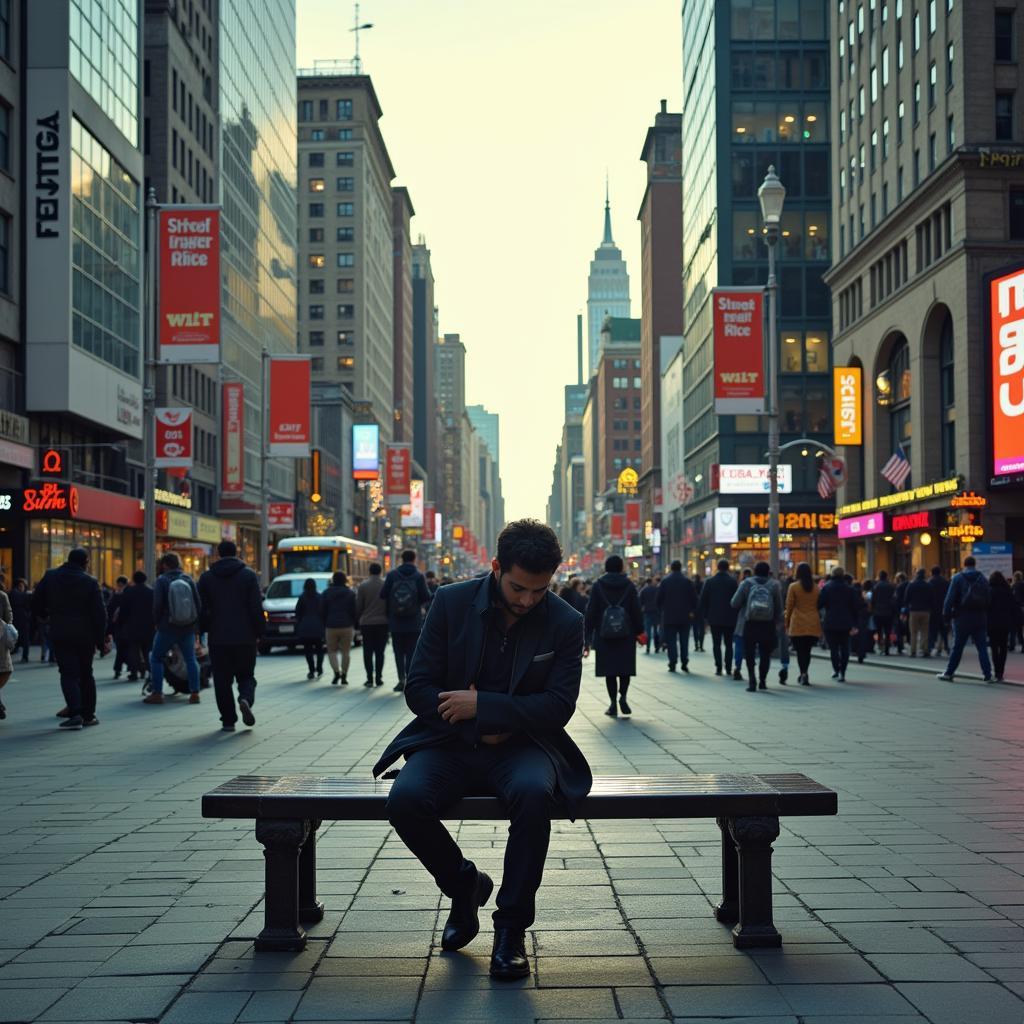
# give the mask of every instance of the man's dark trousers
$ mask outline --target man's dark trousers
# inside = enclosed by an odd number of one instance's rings
[[[662,630],[663,646],[667,649],[668,663],[674,668],[680,658],[683,669],[688,666],[688,650],[690,631],[690,623],[670,625],[663,623]]]
[[[363,653],[363,658],[367,679],[381,678],[383,674],[384,658],[388,636],[388,626],[383,624],[361,626],[360,630]]]
[[[413,655],[419,636],[419,631],[414,632],[392,632],[391,639],[396,661],[399,681],[404,683],[408,677]]]
[[[495,928],[529,929],[535,918],[535,894],[541,883],[548,846],[556,782],[555,768],[547,754],[526,738],[513,738],[503,744],[470,747],[460,740],[417,751],[410,756],[393,785],[388,800],[388,818],[404,842],[434,878],[442,892],[450,898],[466,894],[476,878],[476,866],[467,860],[438,817],[445,807],[467,793],[492,793],[503,798],[511,818],[502,879],[493,916]]]
[[[254,705],[256,682],[254,675],[257,652],[257,644],[211,644],[209,649],[216,701],[221,720],[225,724],[234,724],[238,721],[233,686],[236,679],[238,683],[238,697],[248,702],[250,706]]]
[[[62,692],[71,718],[78,715],[87,720],[95,716],[97,697],[96,685],[93,673],[93,657],[95,648],[92,643],[54,643],[53,650],[58,666]]]
[[[891,616],[875,616],[875,624],[878,637],[879,643],[883,650],[884,654],[888,655],[891,644],[890,638],[892,629],[893,621]]]
[[[714,662],[717,669],[721,670],[723,666],[723,648],[724,650],[724,662],[726,671],[732,672],[733,640],[733,628],[728,626],[719,626],[711,625],[711,631]]]

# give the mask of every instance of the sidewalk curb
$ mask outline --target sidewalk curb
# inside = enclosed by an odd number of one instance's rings
[[[918,659],[909,659],[905,656],[892,656],[888,659],[868,655],[862,664],[878,668],[895,668],[900,671],[914,672],[935,677],[939,674],[934,667],[916,663]],[[955,681],[986,682],[980,673],[957,672]],[[987,685],[1007,685],[1024,689],[1024,682],[1005,679],[999,682],[995,681]],[[812,650],[812,657],[828,660],[830,656],[828,652],[816,648]],[[940,668],[944,665],[944,657],[920,660],[929,661]],[[849,663],[852,665],[859,664],[852,655]]]

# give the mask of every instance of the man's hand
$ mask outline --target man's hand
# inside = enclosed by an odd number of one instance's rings
[[[590,653],[590,647],[585,645],[583,649],[582,655],[584,659],[588,658]]]
[[[468,690],[446,691],[439,693],[439,712],[442,718],[450,724],[471,720],[477,716],[477,693],[475,685],[471,684]]]

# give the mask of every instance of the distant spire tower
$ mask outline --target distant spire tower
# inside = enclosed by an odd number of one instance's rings
[[[625,261],[613,238],[610,208],[610,183],[606,171],[606,192],[602,243],[595,251],[590,267],[587,304],[589,373],[591,378],[596,372],[600,356],[600,338],[602,325],[606,316],[629,318],[630,314],[629,279]]]

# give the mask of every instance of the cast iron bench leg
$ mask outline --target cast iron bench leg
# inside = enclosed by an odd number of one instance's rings
[[[301,820],[257,819],[256,824],[256,838],[264,846],[265,868],[265,925],[254,943],[257,951],[302,951],[306,945],[306,935],[299,922],[299,864],[300,850],[309,832],[310,822]]]
[[[733,930],[734,946],[739,949],[764,947],[775,948],[782,946],[782,937],[774,926],[772,914],[772,883],[771,866],[772,844],[780,832],[778,817],[753,816],[729,819],[729,830],[735,842],[738,861],[739,901],[739,918]]]
[[[299,857],[299,921],[303,924],[313,924],[322,921],[324,916],[324,904],[316,899],[316,834],[321,822],[317,820],[310,820],[308,836],[303,843]]]
[[[718,921],[725,924],[735,924],[739,919],[738,868],[736,845],[730,834],[728,819],[719,817],[716,820],[721,832],[722,870],[722,901],[715,909],[715,916]]]

